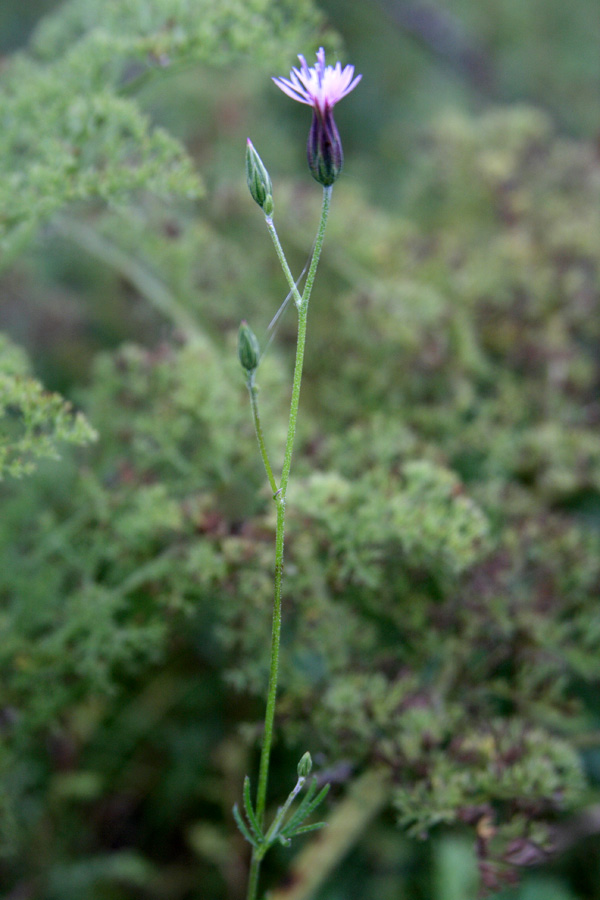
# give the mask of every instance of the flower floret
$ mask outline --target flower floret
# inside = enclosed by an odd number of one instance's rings
[[[321,47],[317,53],[317,62],[315,66],[309,68],[304,57],[299,54],[300,68],[293,68],[290,74],[290,78],[272,78],[276,85],[286,94],[297,101],[311,106],[322,114],[328,109],[332,108],[336,103],[353,90],[361,79],[361,75],[354,77],[354,66],[348,64],[343,70],[339,61],[333,66],[325,64],[325,50]]]

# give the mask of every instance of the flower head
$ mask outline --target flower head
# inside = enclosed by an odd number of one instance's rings
[[[337,62],[335,66],[326,66],[324,49],[320,48],[316,55],[318,60],[315,66],[309,68],[304,57],[300,54],[301,69],[293,68],[289,78],[272,78],[276,85],[290,97],[313,108],[313,117],[307,145],[307,155],[309,168],[314,178],[324,186],[331,186],[342,171],[343,163],[343,152],[340,138],[333,116],[333,106],[355,88],[362,76],[354,76],[354,66],[348,65],[342,70],[341,63]]]
[[[339,60],[334,67],[325,65],[325,50],[321,47],[317,53],[317,64],[312,67],[308,66],[304,57],[299,55],[301,65],[300,69],[293,68],[289,79],[283,78],[272,78],[276,85],[286,94],[297,101],[311,106],[322,115],[356,87],[363,75],[354,76],[354,66],[350,65],[345,66],[343,71]]]

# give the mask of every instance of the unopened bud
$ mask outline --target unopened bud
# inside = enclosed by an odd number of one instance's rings
[[[315,180],[324,186],[332,185],[341,173],[343,166],[343,153],[341,141],[333,116],[333,109],[327,106],[324,110],[314,109],[307,145],[307,155],[309,168]]]
[[[241,365],[245,369],[247,373],[251,373],[258,367],[260,355],[260,348],[259,343],[254,333],[246,321],[242,321],[238,333],[238,354]]]
[[[302,777],[306,778],[310,773],[312,769],[312,759],[310,754],[307,750],[303,755],[298,764],[297,769],[298,777]]]
[[[271,216],[273,211],[272,183],[267,170],[249,138],[248,137],[246,152],[246,175],[248,187],[252,196],[255,201],[263,210],[266,216]]]

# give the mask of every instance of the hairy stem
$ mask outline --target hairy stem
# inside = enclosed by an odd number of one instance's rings
[[[279,239],[272,217],[266,216],[265,221],[273,242],[279,261],[281,265],[296,306],[299,307],[302,299],[295,281],[292,274]]]
[[[291,466],[299,404],[306,336],[308,306],[322,247],[323,239],[329,211],[332,187],[325,187],[323,191],[323,199],[319,226],[315,243],[315,247],[304,289],[298,309],[298,331],[296,355],[288,429],[280,486],[281,494],[285,502]]]
[[[303,293],[300,297],[271,220],[267,217],[266,221],[273,240],[288,283],[293,290],[298,310],[298,329],[296,353],[287,437],[281,479],[279,489],[274,491],[277,512],[275,562],[275,580],[269,680],[257,791],[256,816],[262,828],[264,820],[277,691],[281,626],[281,609],[284,551],[285,521],[285,504],[292,459],[301,387],[306,336],[308,306],[321,251],[331,200],[331,187],[325,187],[319,225],[312,259]],[[247,900],[256,900],[260,867],[262,855],[255,849],[252,855],[248,885]]]
[[[254,379],[254,371],[248,377],[248,386],[257,440],[264,466],[274,497],[278,489],[269,459],[264,438],[258,405],[258,389],[255,384]]]

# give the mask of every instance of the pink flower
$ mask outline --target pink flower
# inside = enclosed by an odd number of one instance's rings
[[[342,171],[343,163],[343,154],[341,142],[332,111],[336,103],[353,90],[361,79],[361,75],[354,77],[354,66],[348,65],[342,70],[341,63],[337,62],[335,67],[325,65],[325,50],[321,47],[316,55],[318,60],[314,67],[309,67],[304,57],[300,54],[301,69],[293,68],[289,78],[272,78],[276,85],[291,98],[313,108],[313,117],[307,145],[307,153],[309,168],[314,178],[324,186],[328,187],[332,185]]]
[[[290,74],[290,79],[282,78],[273,78],[274,82],[280,89],[294,100],[311,106],[323,116],[327,109],[332,109],[335,104],[354,89],[361,79],[362,75],[354,77],[354,66],[348,65],[342,70],[339,60],[334,67],[325,65],[325,50],[321,47],[317,53],[317,64],[313,67],[308,66],[304,57],[300,54],[301,69],[293,68]]]

